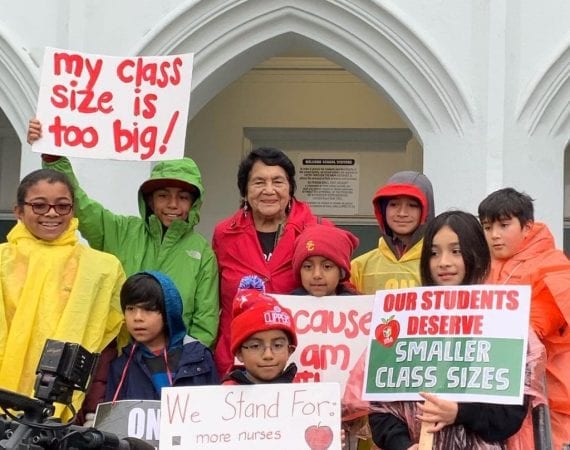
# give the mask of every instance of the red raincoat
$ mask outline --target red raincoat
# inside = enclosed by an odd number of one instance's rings
[[[487,282],[495,284],[508,284],[513,285],[526,284],[532,287],[530,314],[530,321],[534,330],[546,348],[547,357],[546,374],[546,384],[551,415],[554,445],[556,449],[562,448],[562,443],[570,442],[570,320],[570,262],[563,252],[555,248],[553,237],[546,224],[535,222],[525,240],[522,248],[513,256],[507,260],[493,260],[491,272]]]
[[[270,260],[265,261],[252,216],[240,209],[232,216],[218,223],[214,230],[212,246],[217,257],[220,277],[220,320],[217,344],[214,355],[219,374],[223,377],[233,365],[234,358],[230,351],[230,325],[232,317],[232,302],[242,276],[256,274],[264,280],[266,293],[287,294],[299,286],[292,268],[292,261],[295,239],[308,225],[315,224],[318,220],[307,204],[293,199],[291,210]],[[322,223],[333,225],[330,221],[323,220]]]

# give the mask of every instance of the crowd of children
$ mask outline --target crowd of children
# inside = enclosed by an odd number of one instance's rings
[[[97,400],[159,399],[161,387],[227,384],[288,383],[294,380],[297,366],[287,363],[297,344],[293,314],[266,291],[260,279],[248,278],[234,293],[229,330],[218,331],[218,270],[213,249],[193,229],[198,220],[203,191],[199,170],[191,160],[159,163],[138,193],[142,218],[116,216],[89,198],[81,189],[66,158],[43,156],[46,168],[26,176],[19,187],[15,212],[19,221],[0,248],[0,279],[1,283],[0,386],[32,395],[34,371],[45,338],[75,341],[98,353],[118,343],[122,323],[131,338],[102,374],[107,394],[98,393]],[[491,449],[532,448],[532,409],[544,402],[540,369],[546,364],[545,377],[555,450],[570,440],[570,383],[567,372],[570,356],[570,303],[570,261],[556,246],[546,225],[535,221],[531,197],[508,187],[492,193],[479,204],[478,218],[463,211],[448,211],[436,216],[430,179],[418,172],[406,171],[394,174],[372,199],[380,233],[378,247],[352,259],[359,240],[352,233],[316,219],[296,231],[288,263],[297,287],[285,293],[315,296],[374,294],[378,290],[444,285],[495,284],[531,285],[527,386],[524,405],[501,405],[451,402],[428,393],[421,394],[425,402],[360,403],[362,416],[368,416],[371,438],[384,450],[417,450],[421,423],[429,424],[437,449]],[[289,215],[294,186],[293,174],[281,168],[282,156],[277,152],[279,163],[255,163],[271,175],[270,188],[277,193],[285,182],[290,195],[281,212]],[[217,333],[225,336],[237,365],[218,374],[212,350]],[[29,142],[41,137],[41,124],[30,121]],[[356,366],[351,376],[350,387],[362,382],[363,368]],[[94,249],[81,245],[74,234],[78,228]],[[249,190],[242,214],[256,201]],[[184,265],[177,255],[184,251]]]

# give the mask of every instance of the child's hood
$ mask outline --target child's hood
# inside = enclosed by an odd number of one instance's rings
[[[414,171],[402,171],[396,173],[389,178],[386,184],[380,187],[375,194],[373,198],[373,204],[375,215],[383,235],[391,235],[391,231],[388,226],[385,217],[386,207],[389,199],[397,196],[404,195],[412,197],[416,199],[420,202],[422,210],[420,225],[422,225],[435,217],[434,210],[433,189],[430,181],[424,174]]]
[[[163,292],[167,327],[168,341],[168,350],[182,346],[186,333],[186,328],[182,319],[182,300],[178,290],[172,280],[161,272],[149,271],[147,273],[156,279],[159,283]]]
[[[169,160],[158,163],[153,169],[150,178],[144,182],[155,180],[174,180],[189,184],[195,187],[199,192],[199,196],[193,203],[188,215],[187,221],[192,228],[199,223],[200,217],[200,210],[203,200],[205,192],[202,182],[201,174],[199,169],[195,162],[190,158],[185,157],[179,160]],[[140,187],[139,187],[138,196],[139,211],[142,218],[146,221],[152,212],[149,208]]]

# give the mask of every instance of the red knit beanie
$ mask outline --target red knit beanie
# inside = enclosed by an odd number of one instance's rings
[[[340,228],[319,224],[315,224],[305,229],[296,239],[292,263],[294,273],[298,280],[300,280],[300,270],[303,263],[306,259],[312,256],[321,256],[335,263],[341,270],[341,282],[350,278],[350,264],[352,253],[359,244],[359,240],[356,236],[349,232]]]
[[[233,301],[233,318],[231,324],[231,352],[235,355],[245,341],[252,335],[258,332],[269,330],[283,330],[288,334],[291,345],[296,346],[297,342],[296,331],[292,314],[290,310],[281,306],[275,298],[256,289],[241,289],[237,294]]]

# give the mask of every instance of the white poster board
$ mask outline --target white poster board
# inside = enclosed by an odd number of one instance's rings
[[[335,383],[309,383],[305,384],[261,384],[242,386],[214,386],[167,388],[163,389],[161,403],[160,450],[223,450],[267,450],[303,450],[341,450],[341,418],[339,385]]]
[[[42,124],[43,137],[31,146],[34,152],[77,157],[131,160],[152,160],[181,159],[184,153],[192,74],[193,54],[157,56],[119,57],[89,54],[47,47],[44,54],[38,100],[37,117]]]
[[[448,400],[522,405],[527,350],[530,303],[530,286],[473,285],[469,286],[438,286],[409,289],[377,291],[374,306],[363,388],[363,399],[376,401],[421,400],[418,392],[430,392]]]
[[[374,295],[344,296],[327,296],[323,297],[280,295],[272,294],[280,303],[292,311],[297,331],[298,346],[290,358],[290,362],[295,362],[298,368],[296,381],[303,382],[339,382],[343,393],[351,369],[367,347],[374,299]]]

